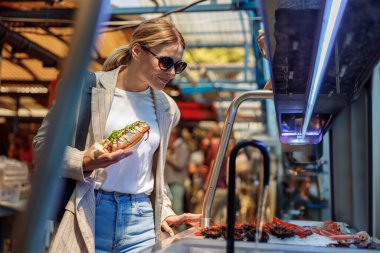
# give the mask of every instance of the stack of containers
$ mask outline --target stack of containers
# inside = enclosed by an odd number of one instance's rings
[[[29,187],[29,173],[28,168],[26,164],[17,160],[12,159],[8,159],[4,156],[0,156],[0,201],[16,202],[20,201],[21,196],[21,192],[26,188],[24,187]]]

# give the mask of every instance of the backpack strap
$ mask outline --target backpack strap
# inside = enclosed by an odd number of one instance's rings
[[[83,92],[80,107],[77,129],[75,140],[75,148],[79,149],[80,150],[84,150],[86,142],[86,138],[88,133],[90,121],[91,119],[91,102],[92,88],[96,86],[96,76],[94,72],[88,72],[88,77],[86,78],[86,82],[83,88]]]

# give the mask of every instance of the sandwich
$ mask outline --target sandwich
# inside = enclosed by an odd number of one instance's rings
[[[140,121],[135,121],[137,122],[132,123],[121,129],[112,131],[112,133],[106,138],[102,144],[104,151],[109,152],[114,152],[118,150],[123,149],[124,151],[128,151],[133,149],[144,137],[145,133],[149,133],[150,127],[148,123]]]

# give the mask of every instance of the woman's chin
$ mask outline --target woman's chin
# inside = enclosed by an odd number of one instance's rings
[[[160,83],[161,84],[156,84],[158,83],[151,85],[151,88],[155,90],[163,90],[166,85],[167,84],[164,85]]]
[[[163,79],[158,79],[158,82],[157,82],[151,87],[158,90],[163,90],[166,85],[167,85],[168,81],[162,80]]]

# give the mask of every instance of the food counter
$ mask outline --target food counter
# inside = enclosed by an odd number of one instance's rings
[[[246,252],[257,252],[256,249],[261,250],[258,252],[281,252],[285,253],[290,252],[346,252],[380,252],[380,243],[378,239],[374,238],[370,238],[370,244],[375,249],[358,249],[356,244],[346,248],[338,247],[329,247],[326,245],[333,244],[337,245],[337,241],[332,240],[328,237],[313,233],[313,234],[303,238],[297,237],[281,239],[270,234],[267,243],[260,243],[240,241],[235,241],[235,253]],[[144,252],[160,252],[164,253],[185,252],[209,253],[226,252],[226,240],[221,237],[217,239],[205,239],[205,237],[197,235],[199,230],[196,228],[190,228],[169,238],[163,240]],[[306,221],[293,220],[288,223],[303,227],[308,226],[322,226],[324,222]],[[342,233],[355,234],[355,232],[344,223],[337,222]]]

